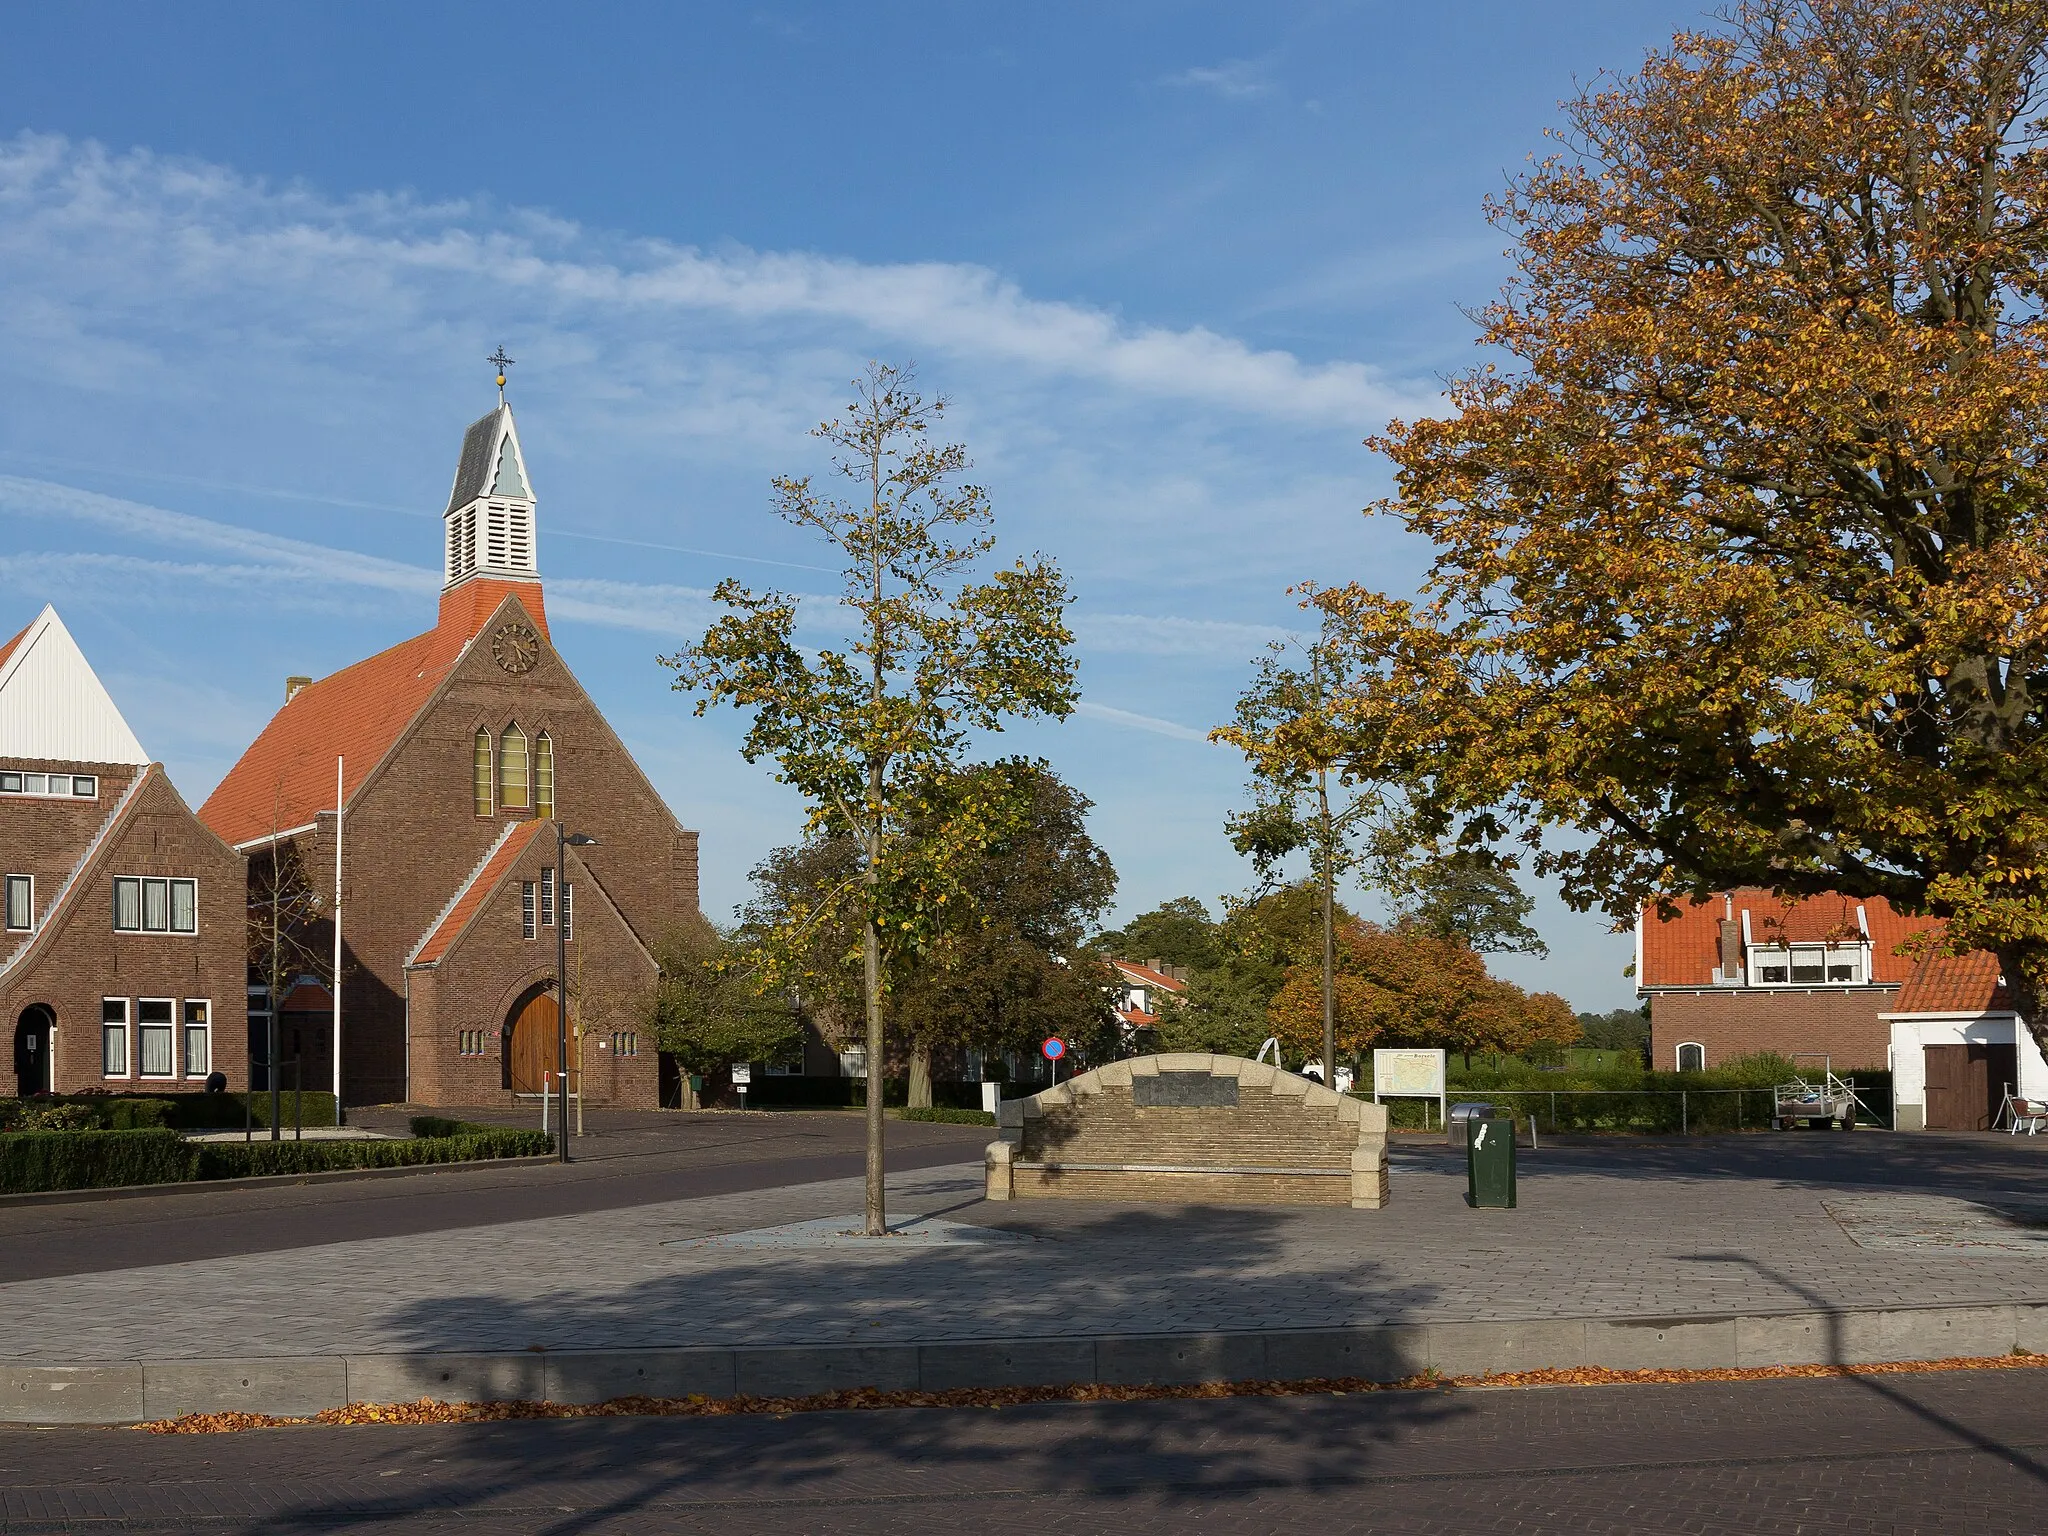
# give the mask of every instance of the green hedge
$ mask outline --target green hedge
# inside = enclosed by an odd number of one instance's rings
[[[396,1167],[540,1155],[553,1151],[553,1139],[536,1130],[480,1129],[467,1134],[405,1140],[276,1141],[210,1143],[202,1145],[198,1177],[204,1179]]]
[[[997,1123],[997,1117],[987,1111],[939,1106],[939,1107],[905,1108],[897,1112],[897,1119],[911,1121],[993,1126]]]
[[[0,1131],[16,1128],[19,1121],[30,1120],[20,1129],[41,1129],[33,1121],[60,1113],[89,1115],[89,1124],[64,1128],[135,1129],[165,1127],[185,1130],[241,1128],[245,1123],[245,1098],[255,1125],[269,1128],[270,1095],[266,1090],[249,1093],[187,1093],[144,1095],[85,1094],[61,1096],[38,1095],[34,1100],[0,1099]],[[299,1096],[299,1123],[308,1126],[331,1126],[336,1122],[332,1092],[308,1091]],[[281,1095],[282,1125],[293,1125],[294,1097],[288,1090]]]
[[[1485,1101],[1525,1119],[1533,1115],[1541,1131],[1639,1134],[1716,1133],[1769,1128],[1774,1086],[1799,1074],[1814,1081],[1816,1068],[1769,1054],[1736,1059],[1709,1070],[1685,1073],[1626,1069],[1597,1072],[1547,1071],[1510,1057],[1465,1068],[1454,1057],[1447,1077],[1450,1101]],[[1892,1073],[1881,1069],[1838,1073],[1852,1081],[1867,1112],[1859,1111],[1861,1121],[1889,1124],[1892,1100]],[[1389,1100],[1390,1123],[1401,1129],[1421,1128],[1426,1113],[1434,1127],[1436,1107],[1417,1100]]]
[[[489,1133],[501,1128],[438,1116],[420,1115],[411,1117],[408,1123],[410,1135],[416,1138],[439,1138],[470,1134]]]
[[[540,1155],[553,1151],[553,1139],[533,1130],[474,1128],[467,1134],[399,1140],[192,1143],[170,1129],[0,1133],[0,1193],[21,1193],[370,1168],[398,1167]]]
[[[199,1147],[167,1128],[111,1131],[32,1131],[0,1135],[0,1192],[18,1193],[186,1181],[198,1177]]]

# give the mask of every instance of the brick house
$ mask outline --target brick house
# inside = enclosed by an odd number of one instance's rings
[[[0,1014],[12,1027],[13,1073],[0,1092],[193,1091],[219,1070],[233,1087],[245,1087],[245,861],[196,819],[159,764],[152,763],[53,608],[48,607],[0,650]]]
[[[1111,958],[1109,962],[1115,974],[1113,1006],[1121,1025],[1121,1033],[1128,1043],[1140,1031],[1156,1028],[1160,1015],[1172,1001],[1186,995],[1187,980],[1185,968],[1171,966],[1156,958],[1142,963]]]
[[[637,1004],[655,977],[650,951],[698,904],[697,835],[681,826],[553,647],[539,574],[534,496],[511,410],[503,404],[468,428],[443,523],[444,583],[435,627],[322,680],[288,679],[286,703],[199,810],[205,823],[251,860],[251,893],[281,867],[314,892],[334,889],[339,798],[342,921],[341,1086],[346,1102],[493,1103],[539,1092],[554,1065],[556,940],[564,936],[581,1075],[591,1100],[653,1108],[658,1095],[655,1053],[639,1040]],[[294,1024],[309,1059],[331,1062],[330,1025],[306,1010]],[[556,828],[598,840],[568,853],[562,888],[556,891]],[[250,1033],[268,1028],[267,997],[255,977]]]
[[[1765,890],[1744,887],[1701,902],[1682,902],[1674,917],[1660,917],[1654,905],[1645,905],[1635,931],[1637,992],[1650,1003],[1652,1066],[1664,1070],[1707,1067],[1763,1051],[1826,1054],[1836,1070],[1888,1066],[1891,1030],[1885,1019],[1915,962],[1894,952],[1902,940],[1937,926],[1936,920],[1898,914],[1883,900],[1821,895],[1791,902]]]

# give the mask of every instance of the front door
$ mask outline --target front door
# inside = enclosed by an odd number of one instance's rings
[[[1973,1043],[1924,1047],[1926,1082],[1926,1124],[1928,1129],[1981,1130],[1988,1128],[1997,1102],[1992,1088],[1993,1053],[2011,1054],[2015,1048]]]
[[[536,1094],[551,1090],[551,1074],[557,1069],[559,1047],[558,1012],[553,992],[544,992],[529,999],[517,1010],[511,1023],[511,1078],[514,1093]],[[570,1047],[571,1092],[580,1091],[580,1076],[575,1058],[574,1040]]]
[[[42,1005],[33,1005],[21,1014],[15,1031],[14,1054],[18,1097],[24,1098],[53,1089],[53,1082],[50,1057],[52,1045],[52,1018],[48,1009]]]

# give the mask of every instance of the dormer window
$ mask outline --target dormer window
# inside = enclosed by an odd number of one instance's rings
[[[1861,985],[1868,979],[1867,946],[1860,943],[1815,943],[1752,947],[1749,971],[1755,985],[1812,986],[1837,985]]]

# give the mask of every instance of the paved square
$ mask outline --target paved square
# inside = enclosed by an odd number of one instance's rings
[[[1394,1204],[1381,1212],[1309,1207],[1197,1209],[1048,1201],[993,1206],[981,1200],[979,1168],[964,1165],[891,1179],[892,1218],[983,1230],[989,1241],[812,1241],[800,1235],[849,1231],[862,1194],[856,1179],[446,1231],[0,1285],[0,1358],[72,1362],[116,1359],[898,1341],[1324,1327],[1417,1321],[1788,1312],[1816,1308],[2048,1300],[2048,1269],[2029,1251],[1860,1245],[1828,1211],[1828,1202],[1907,1195],[1841,1179],[1686,1174],[1687,1158],[1650,1148],[1526,1156],[1519,1210],[1468,1210],[1460,1166],[1440,1150],[1395,1153]]]

